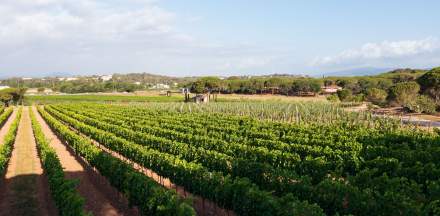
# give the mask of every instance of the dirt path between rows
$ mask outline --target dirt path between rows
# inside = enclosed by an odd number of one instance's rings
[[[0,144],[1,146],[4,142],[5,135],[8,133],[10,126],[11,128],[12,123],[16,117],[16,113],[17,111],[15,108],[13,112],[9,117],[7,121],[6,119],[6,122],[0,130]]]
[[[73,131],[86,138],[91,140],[93,144],[94,144],[102,150],[111,155],[131,165],[137,171],[144,174],[164,187],[171,190],[175,190],[180,197],[185,198],[190,198],[193,202],[193,206],[197,214],[203,216],[234,216],[236,215],[232,210],[228,210],[220,207],[215,203],[209,200],[197,195],[191,193],[187,191],[184,187],[174,184],[169,178],[165,178],[157,174],[156,172],[128,159],[122,155],[114,151],[107,148],[95,140],[84,134],[80,132],[74,128],[65,123]],[[62,122],[64,122],[59,119],[56,119]]]
[[[65,177],[68,179],[79,179],[79,184],[77,188],[79,192],[85,199],[85,210],[91,212],[96,216],[112,216],[135,215],[134,211],[129,209],[125,203],[121,203],[117,198],[108,194],[109,190],[103,191],[103,188],[95,186],[97,183],[101,185],[103,179],[96,181],[96,176],[92,176],[90,172],[90,168],[84,163],[74,154],[70,151],[49,127],[38,112],[34,106],[33,110],[46,138],[50,141],[50,144],[55,150],[65,171]]]
[[[44,176],[42,167],[37,152],[36,145],[33,134],[28,108],[24,108],[18,130],[11,158],[8,165],[7,171],[2,183],[2,193],[0,205],[0,215],[8,216],[12,215],[16,216],[51,215],[57,215],[57,211],[51,198],[49,193],[46,176]]]
[[[168,189],[175,190],[180,197],[185,198],[190,198],[193,202],[193,206],[196,211],[197,215],[206,216],[234,216],[236,215],[233,211],[221,208],[215,203],[209,200],[197,195],[193,194],[189,192],[183,187],[172,183],[170,179],[162,177],[152,170],[144,167],[141,165],[133,161],[114,151],[107,148],[103,145],[84,134],[73,128],[69,126],[69,128],[77,133],[82,136],[89,139],[98,147],[102,150],[111,155],[129,164],[136,170],[144,174],[163,186]]]

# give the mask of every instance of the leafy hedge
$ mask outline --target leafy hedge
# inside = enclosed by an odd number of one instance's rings
[[[129,159],[153,170],[160,175],[171,179],[175,184],[180,185],[191,192],[213,201],[222,207],[234,210],[237,215],[292,215],[286,212],[296,211],[298,209],[307,209],[310,215],[323,215],[322,210],[319,206],[299,200],[291,194],[286,197],[281,198],[273,196],[271,192],[263,191],[256,185],[247,178],[237,178],[218,172],[211,172],[199,163],[187,161],[170,154],[141,146],[116,136],[109,132],[95,128],[76,120],[73,118],[55,111],[51,106],[47,106],[47,111],[52,115],[73,127],[88,136],[96,140],[106,147],[123,155]]]
[[[0,113],[1,113],[0,116],[0,127],[4,125],[12,113],[13,112],[13,108],[11,106],[10,108],[4,109],[2,109]]]
[[[17,113],[16,117],[10,127],[9,130],[4,139],[4,141],[0,146],[0,173],[2,173],[3,174],[6,168],[12,152],[13,148],[13,146],[17,132],[18,126],[19,123],[21,118],[22,108],[20,108]],[[9,109],[3,113],[0,117],[0,119],[2,119],[5,113],[10,111],[12,114],[12,108]],[[9,112],[8,116],[8,118],[10,114]],[[2,123],[6,120],[3,120],[2,122]]]
[[[80,216],[89,215],[91,214],[84,211],[84,198],[77,192],[76,188],[78,181],[65,179],[62,165],[54,149],[50,145],[43,132],[32,110],[30,114],[35,140],[36,138],[37,147],[44,169],[48,177],[49,186],[60,216]]]
[[[195,211],[186,200],[179,198],[175,191],[166,189],[159,184],[143,174],[138,172],[131,166],[119,159],[114,157],[103,151],[94,145],[91,140],[80,136],[51,116],[39,106],[38,110],[42,116],[53,130],[61,137],[80,155],[83,157],[104,176],[109,180],[111,184],[127,197],[130,204],[138,207],[142,215],[196,215]]]
[[[301,200],[316,203],[329,215],[422,215],[439,210],[440,186],[440,145],[440,137],[431,133],[403,129],[385,130],[373,129],[369,126],[351,124],[349,119],[330,125],[324,124],[308,125],[296,124],[292,125],[250,120],[228,114],[204,113],[183,113],[173,112],[163,108],[153,109],[149,106],[132,107],[117,105],[89,104],[60,104],[44,107],[48,113],[120,153],[158,172],[163,176],[170,176],[176,184],[184,186],[189,190],[222,205],[237,206],[236,214],[261,214],[274,215],[278,213],[272,207],[289,212],[303,208],[296,206],[290,209],[286,208],[288,202],[297,203],[282,195],[290,193]],[[275,185],[270,184],[273,178],[264,166],[247,166],[256,165],[251,154],[237,154],[236,146],[246,146],[248,150],[258,146],[260,153],[276,150],[297,153],[302,157],[288,174],[299,174],[300,179],[289,184],[284,182],[289,179],[279,178]],[[244,188],[252,188],[251,183],[279,198],[280,207],[276,206],[272,197],[265,199],[256,199],[255,193],[248,193]],[[220,171],[228,178],[214,190],[208,188],[217,183],[196,174],[204,168],[212,174],[213,179],[223,179],[216,171]],[[230,177],[249,177],[250,184],[233,185]],[[266,167],[277,166],[275,162],[265,161]],[[238,199],[225,199],[225,191]],[[188,168],[183,167],[176,173],[177,165],[186,163]],[[225,167],[221,161],[230,161],[231,167]],[[249,199],[259,204],[250,205]],[[173,161],[177,164],[173,167],[168,166]],[[225,156],[215,158],[207,155]],[[244,163],[233,163],[238,159]],[[266,174],[259,178],[257,173]],[[160,151],[161,155],[153,152]]]

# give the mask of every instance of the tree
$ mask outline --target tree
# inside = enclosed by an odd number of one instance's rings
[[[283,83],[283,79],[282,79],[278,77],[273,77],[269,79],[264,82],[264,86],[267,88],[270,88],[281,87],[279,86]]]
[[[46,90],[45,89],[44,87],[40,87],[36,90],[40,93],[42,93]]]
[[[222,86],[222,80],[217,77],[204,77],[200,79],[204,84],[205,90],[209,91],[210,92],[215,91],[219,91]]]
[[[202,80],[198,80],[196,81],[191,84],[190,91],[195,93],[198,94],[205,93],[205,84]]]
[[[336,82],[337,85],[344,88],[345,89],[350,89],[353,94],[357,94],[361,92],[362,90],[357,80],[353,78],[344,78],[342,79],[338,79]]]
[[[7,93],[1,92],[0,95],[0,101],[4,104],[6,105],[4,106],[9,106],[9,104],[12,99],[12,95],[11,95]]]
[[[393,85],[393,84],[392,80],[388,79],[379,79],[377,83],[377,88],[381,88],[380,89],[388,91],[388,89],[392,87]]]
[[[22,101],[24,94],[26,91],[26,89],[22,88],[19,89],[15,88],[9,88],[0,91],[0,101],[6,105],[7,106],[9,106],[10,102],[16,103],[20,103]]]
[[[401,106],[410,103],[410,102],[415,100],[420,90],[420,87],[418,83],[414,82],[401,82],[390,88],[389,94],[388,96],[388,100],[392,105],[396,105]]]
[[[329,79],[325,79],[327,80],[324,80],[324,86],[332,86],[334,83],[334,81]]]
[[[204,77],[202,78],[201,78],[192,83],[191,84],[190,91],[196,93],[201,94],[199,93],[211,92],[215,91],[218,92],[224,89],[225,85],[223,81],[217,77]]]
[[[318,93],[321,89],[321,85],[319,81],[315,79],[297,79],[299,80],[295,80],[292,84],[291,90],[295,93],[299,94],[300,93]]]
[[[371,88],[376,88],[377,86],[377,80],[370,78],[360,78],[358,81],[358,85],[362,93],[366,93],[367,90]]]
[[[420,85],[421,86],[421,90],[423,93],[428,95],[434,99],[437,105],[440,105],[440,66],[429,71],[417,79],[417,81]]]
[[[368,88],[366,92],[366,99],[371,102],[375,104],[381,104],[386,101],[387,96],[387,92],[384,90],[376,88]]]

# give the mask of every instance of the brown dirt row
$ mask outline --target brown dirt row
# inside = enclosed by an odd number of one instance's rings
[[[96,216],[114,216],[135,215],[139,214],[134,209],[130,209],[127,204],[127,201],[123,199],[117,194],[117,190],[110,186],[107,180],[88,165],[84,160],[79,157],[60,140],[43,119],[37,111],[35,107],[32,107],[38,121],[42,127],[43,132],[47,139],[49,140],[50,144],[55,150],[65,171],[65,177],[68,179],[79,179],[79,184],[77,188],[79,192],[85,199],[85,210],[91,212]]]
[[[43,172],[43,170],[38,155],[32,129],[28,108],[24,108],[19,125],[12,155],[8,165],[7,170],[2,182],[0,208],[0,215],[11,216],[9,215],[19,216],[24,215],[28,216],[35,215],[57,215],[57,211],[50,195],[47,183],[47,179]]]
[[[139,172],[143,173],[167,189],[171,189],[176,191],[180,197],[185,198],[189,198],[193,200],[193,206],[198,215],[214,216],[212,215],[220,216],[234,216],[235,214],[233,211],[221,208],[213,202],[200,196],[190,193],[184,189],[184,187],[173,184],[170,179],[162,177],[152,170],[144,167],[141,165],[130,160],[118,153],[109,149],[102,145],[98,142],[83,134],[71,127],[69,128],[74,131],[80,135],[89,139],[98,147],[109,154],[126,162]]]

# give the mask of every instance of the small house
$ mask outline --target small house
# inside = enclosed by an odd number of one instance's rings
[[[160,84],[156,84],[149,88],[152,89],[170,89],[170,86],[168,84],[158,83]]]
[[[103,75],[98,78],[100,79],[104,82],[110,81],[113,77],[113,75]]]
[[[193,100],[193,102],[198,103],[207,103],[209,102],[209,98],[208,95],[205,95],[199,94],[192,98]]]
[[[324,94],[331,94],[335,93],[339,90],[342,90],[342,87],[336,85],[332,85],[330,86],[325,86],[321,87],[321,92]]]

